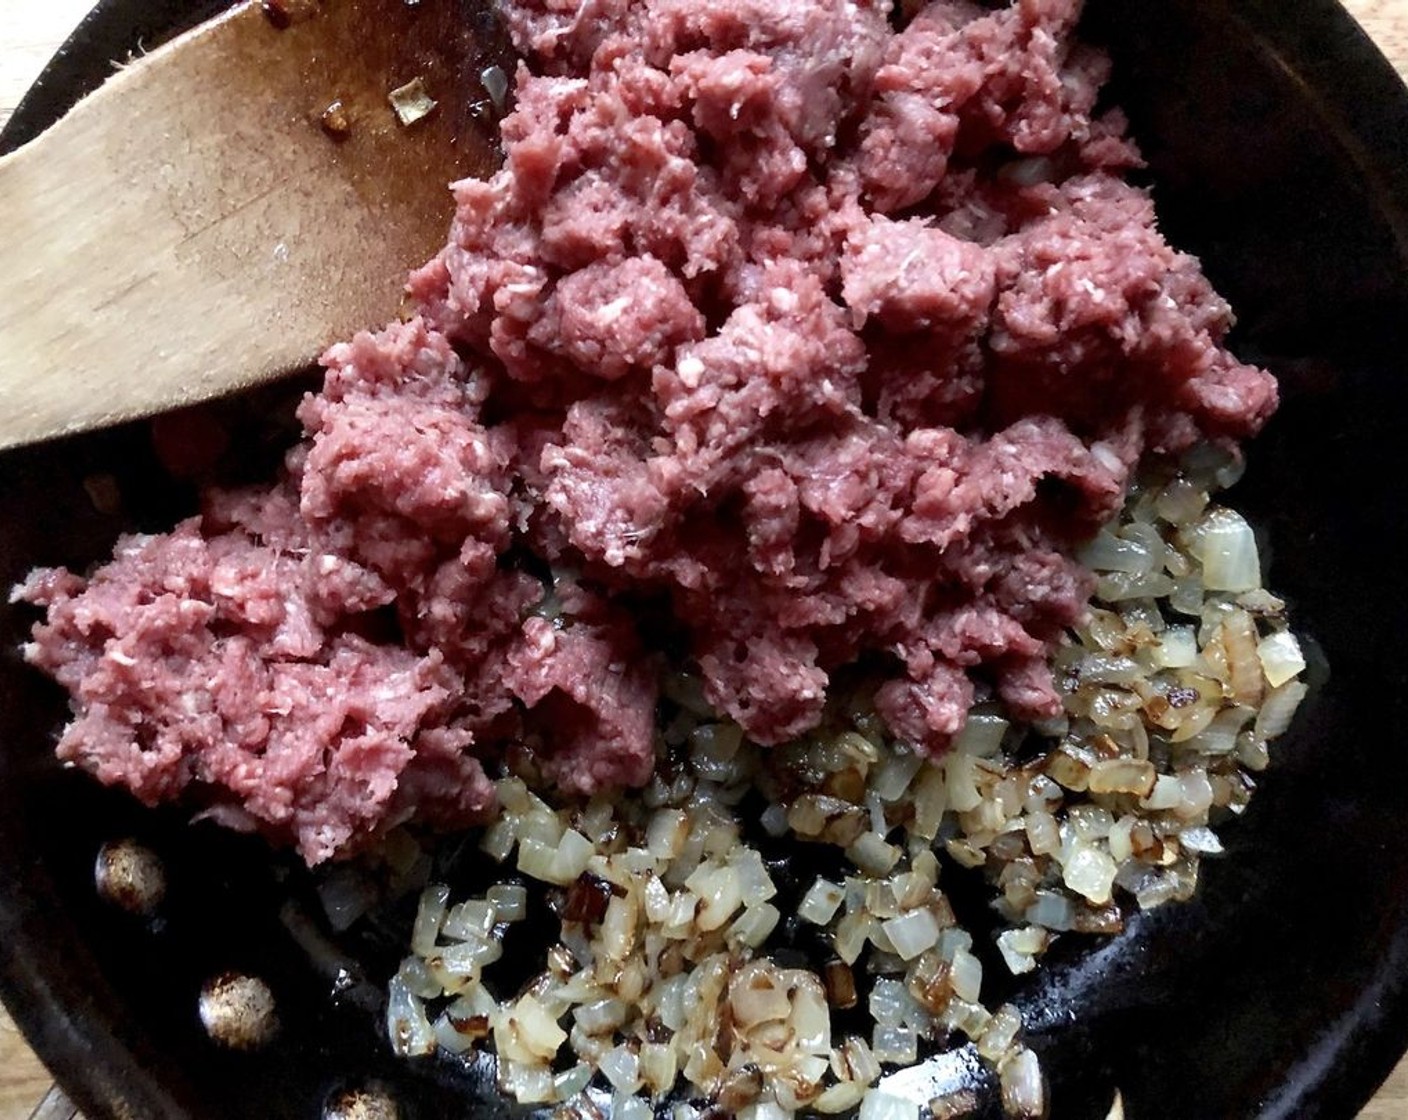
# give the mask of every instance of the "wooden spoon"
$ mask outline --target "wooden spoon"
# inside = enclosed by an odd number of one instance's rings
[[[307,366],[328,343],[396,317],[408,269],[426,261],[444,241],[452,211],[451,180],[488,173],[498,163],[497,122],[512,69],[511,47],[486,0],[266,0],[239,6],[124,67],[45,134],[0,162],[0,449],[92,428],[217,396]]]

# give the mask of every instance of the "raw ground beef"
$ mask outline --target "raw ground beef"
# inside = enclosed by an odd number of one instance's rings
[[[658,681],[669,659],[643,639],[642,611],[669,616],[672,651],[701,672],[709,700],[762,744],[782,742],[818,724],[832,673],[864,656],[880,681],[875,703],[894,733],[929,754],[944,749],[979,692],[1034,720],[1057,712],[1047,654],[1085,607],[1091,581],[1070,552],[1117,508],[1141,457],[1254,434],[1276,404],[1275,382],[1222,348],[1231,315],[1192,259],[1163,242],[1147,193],[1119,177],[1140,162],[1117,111],[1096,112],[1106,58],[1072,40],[1076,0],[1020,0],[1000,9],[939,0],[893,31],[885,6],[835,0],[516,0],[505,12],[524,60],[503,132],[505,165],[491,180],[456,183],[457,212],[445,250],[410,279],[416,316],[328,351],[326,385],[299,413],[307,434],[273,490],[207,494],[205,513],[164,536],[125,539],[92,576],[37,571],[19,593],[48,610],[27,655],[72,691],[75,712],[59,754],[150,801],[193,795],[220,817],[295,844],[309,862],[352,851],[408,817],[447,827],[475,820],[493,799],[481,763],[526,745],[547,777],[580,792],[645,781],[652,764]]]

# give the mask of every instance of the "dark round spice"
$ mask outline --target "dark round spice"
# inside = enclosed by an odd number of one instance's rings
[[[165,897],[166,879],[162,862],[151,850],[131,839],[123,839],[105,844],[99,851],[95,864],[95,881],[98,892],[105,900],[133,914],[149,915],[155,912]]]
[[[322,1120],[399,1120],[401,1113],[395,1101],[384,1090],[377,1088],[363,1088],[339,1091],[329,1098],[323,1109]]]
[[[200,1018],[210,1038],[221,1045],[238,1050],[252,1050],[263,1046],[275,1035],[278,1025],[273,994],[266,983],[258,978],[231,972],[216,977],[203,987],[199,1003]]]
[[[1197,689],[1189,687],[1172,687],[1166,692],[1168,702],[1174,709],[1180,709],[1194,703],[1199,699],[1200,695]]]

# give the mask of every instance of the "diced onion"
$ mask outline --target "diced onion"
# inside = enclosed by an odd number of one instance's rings
[[[1179,527],[1191,524],[1203,510],[1208,500],[1207,492],[1190,481],[1179,478],[1170,483],[1161,491],[1154,504],[1155,511],[1160,518],[1173,525]]]
[[[645,881],[642,891],[642,900],[647,921],[660,925],[665,924],[669,916],[672,903],[670,892],[659,878],[652,874]]]
[[[770,805],[763,812],[760,819],[760,823],[767,834],[775,838],[783,836],[788,829],[787,812],[784,806],[775,803]]]
[[[508,79],[503,69],[496,64],[483,69],[480,74],[480,81],[497,110],[501,112],[505,109],[508,89]]]
[[[1204,826],[1185,828],[1179,835],[1180,841],[1186,849],[1202,854],[1220,854],[1225,850],[1220,840],[1212,830]]]
[[[1304,671],[1306,663],[1298,641],[1294,635],[1287,630],[1263,637],[1258,644],[1257,652],[1267,683],[1273,688],[1278,688]]]
[[[761,855],[755,848],[745,847],[736,851],[730,860],[730,865],[738,875],[740,900],[745,907],[765,902],[776,896],[777,889],[763,862]]]
[[[847,914],[841,918],[836,927],[833,937],[833,946],[838,956],[847,964],[854,964],[863,949],[874,921],[868,914],[857,912]]]
[[[997,751],[1010,725],[1009,721],[996,714],[976,712],[970,712],[961,731],[955,738],[952,749],[978,757],[989,757]]]
[[[652,815],[647,829],[646,840],[646,847],[657,859],[668,860],[678,855],[683,846],[689,831],[688,818],[682,810],[662,809]]]
[[[641,1084],[638,1055],[630,1048],[623,1044],[610,1049],[604,1053],[598,1063],[598,1069],[619,1094],[633,1094],[639,1089]]]
[[[480,842],[481,849],[497,862],[501,863],[507,860],[516,842],[516,827],[515,818],[503,816],[486,830]]]
[[[573,1018],[587,1033],[596,1034],[615,1029],[624,1023],[628,1016],[628,1009],[619,999],[607,998],[574,1008]]]
[[[667,980],[657,988],[655,1000],[656,1012],[664,1026],[673,1032],[677,1032],[683,1029],[686,1023],[686,1007],[685,998],[689,980],[688,975],[680,974]]]
[[[451,1053],[464,1053],[474,1046],[476,1040],[473,1036],[458,1029],[448,1012],[439,1016],[433,1025],[436,1046]]]
[[[917,1058],[917,1035],[913,1030],[900,1026],[877,1025],[874,1032],[872,1048],[876,1058],[883,1062],[905,1065],[912,1064]]]
[[[1142,808],[1158,811],[1172,809],[1181,802],[1181,784],[1177,776],[1162,774],[1157,778],[1151,791],[1140,803]]]
[[[486,893],[487,900],[494,908],[497,920],[507,922],[522,921],[527,915],[527,891],[521,884],[497,884],[490,887]]]
[[[554,1075],[548,1066],[511,1061],[500,1064],[500,1084],[504,1091],[521,1103],[529,1104],[550,1102],[554,1096]]]
[[[979,1053],[988,1060],[995,1062],[1000,1060],[1013,1044],[1022,1026],[1020,1013],[1011,1004],[1004,1004],[993,1016],[978,1042]]]
[[[571,1068],[555,1075],[553,1081],[554,1097],[560,1101],[566,1101],[585,1090],[591,1079],[592,1073],[591,1067],[584,1063],[579,1063]]]
[[[444,937],[452,939],[463,940],[473,937],[488,937],[498,919],[497,908],[487,900],[476,900],[472,899],[452,907],[447,913],[442,930]]]
[[[1015,942],[1014,934],[1017,932],[1008,930],[1000,934],[997,939],[998,948],[1010,972],[1014,975],[1020,975],[1032,971],[1036,965],[1036,957],[1021,950]]]
[[[643,1082],[657,1095],[666,1094],[674,1085],[677,1074],[677,1056],[672,1045],[647,1042],[641,1045],[639,1056],[639,1069]]]
[[[536,839],[524,839],[520,842],[518,850],[517,867],[520,872],[533,878],[564,886],[572,880],[559,877],[556,859],[556,849]]]
[[[789,1120],[793,1113],[789,1110],[784,1109],[776,1102],[763,1100],[755,1102],[739,1110],[737,1114],[739,1120]]]
[[[1242,592],[1259,587],[1261,580],[1259,553],[1252,528],[1238,513],[1223,507],[1216,507],[1205,514],[1196,529],[1192,550],[1202,563],[1202,583],[1208,590]]]
[[[1154,765],[1147,760],[1128,758],[1100,760],[1092,767],[1088,780],[1088,788],[1091,793],[1128,793],[1141,797],[1148,796],[1156,784],[1157,774]]]
[[[551,1060],[567,1038],[567,1034],[538,1000],[531,995],[523,995],[511,1008],[511,1018],[518,1030],[520,1039],[527,1050],[535,1056],[544,1060]]]
[[[807,891],[797,909],[798,918],[817,925],[826,925],[831,921],[839,908],[844,897],[843,889],[826,879],[817,879]]]
[[[745,909],[729,928],[728,939],[729,943],[757,949],[771,934],[781,920],[781,913],[778,908],[769,903],[760,903]]]
[[[412,994],[398,975],[392,979],[388,986],[387,1020],[389,1036],[393,1050],[398,1056],[407,1057],[421,1056],[433,1053],[436,1045],[434,1032],[420,1000]]]
[[[1074,905],[1066,896],[1049,891],[1039,891],[1036,895],[1036,899],[1025,913],[1025,921],[1054,930],[1068,930],[1074,927]]]
[[[858,1120],[917,1120],[920,1110],[917,1103],[878,1089],[871,1089],[862,1100],[858,1115]]]
[[[1030,1049],[1022,1048],[1001,1065],[1000,1076],[1004,1110],[1008,1116],[1022,1120],[1035,1120],[1045,1114],[1045,1091],[1037,1057]]]
[[[741,904],[741,893],[738,873],[731,868],[716,868],[703,875],[697,873],[688,880],[686,885],[699,897],[700,903],[695,919],[698,928],[705,932],[720,928],[728,921]]]
[[[1110,856],[1095,845],[1080,845],[1073,853],[1063,867],[1063,879],[1068,887],[1096,904],[1104,904],[1110,900],[1112,887],[1118,868]]]
[[[831,1115],[850,1111],[860,1103],[866,1092],[866,1086],[859,1081],[842,1081],[827,1087],[811,1104],[811,1109],[822,1114]]]
[[[1296,710],[1308,691],[1308,687],[1302,681],[1292,680],[1276,688],[1267,696],[1255,721],[1253,733],[1260,740],[1274,739],[1286,731]]]
[[[950,977],[954,992],[960,999],[975,1003],[979,998],[982,976],[982,967],[978,959],[965,949],[958,949],[953,956]]]
[[[600,944],[607,957],[616,961],[624,960],[635,942],[638,914],[635,904],[628,898],[612,896],[600,925]]]
[[[420,956],[427,956],[434,950],[441,928],[446,916],[450,888],[442,884],[432,884],[422,893],[413,927],[411,942],[411,951]]]
[[[1080,562],[1095,571],[1113,571],[1144,574],[1154,569],[1155,559],[1148,548],[1136,541],[1123,539],[1104,528],[1079,555]]]
[[[871,1017],[878,1024],[884,1026],[898,1026],[902,1020],[908,995],[904,985],[899,981],[891,979],[877,979],[872,987],[868,1006]]]
[[[410,82],[391,91],[388,95],[388,99],[400,122],[404,126],[412,125],[426,116],[436,107],[437,102],[430,97],[422,77],[418,76]]]
[[[906,961],[912,960],[936,944],[941,930],[932,912],[926,909],[917,909],[883,922],[882,926],[896,954]]]
[[[886,842],[884,838],[875,832],[868,832],[861,835],[847,850],[847,855],[858,868],[872,875],[887,875],[900,858],[900,850]]]
[[[923,763],[923,758],[911,752],[894,749],[887,753],[871,776],[870,791],[883,802],[894,802],[902,796]]]
[[[574,881],[586,871],[589,862],[595,850],[592,842],[576,830],[568,829],[562,835],[553,859],[553,882],[569,883]]]
[[[636,1095],[618,1094],[613,1097],[611,1116],[615,1120],[652,1120],[654,1113],[649,1103]]]

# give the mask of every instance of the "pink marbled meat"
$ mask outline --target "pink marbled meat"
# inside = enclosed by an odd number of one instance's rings
[[[1078,0],[1019,0],[1004,8],[937,0],[895,32],[882,5],[840,0],[511,0],[505,11],[524,60],[504,128],[505,166],[489,180],[455,184],[457,211],[445,250],[410,278],[416,317],[329,350],[325,386],[299,412],[306,433],[273,489],[207,494],[205,514],[160,537],[128,538],[91,578],[40,570],[20,593],[48,610],[27,653],[73,692],[76,712],[60,754],[151,802],[190,793],[219,816],[294,843],[310,861],[349,852],[409,817],[448,827],[475,820],[493,800],[481,763],[528,749],[547,778],[584,793],[649,777],[662,655],[643,640],[638,610],[667,611],[711,702],[762,743],[779,743],[817,725],[834,671],[864,656],[881,676],[876,705],[895,733],[934,753],[961,727],[976,690],[997,694],[1018,717],[1049,717],[1058,705],[1046,659],[1063,629],[1082,616],[1091,580],[1070,557],[1074,546],[1120,506],[1130,474],[1145,455],[1251,436],[1275,407],[1275,382],[1223,348],[1232,316],[1192,259],[1164,243],[1148,195],[1119,176],[1139,162],[1118,112],[1093,115],[1108,61],[1072,39]],[[526,573],[553,570],[551,590]]]

